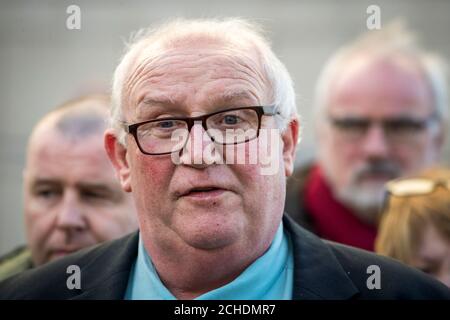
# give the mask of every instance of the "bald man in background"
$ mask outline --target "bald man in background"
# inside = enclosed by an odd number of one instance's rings
[[[122,190],[103,146],[103,133],[106,127],[109,113],[109,97],[102,95],[91,95],[67,102],[42,118],[34,128],[28,142],[26,165],[23,172],[24,184],[24,209],[27,241],[27,245],[17,248],[0,259],[0,281],[15,274],[43,264],[86,247],[105,241],[120,237],[137,229],[135,210],[131,196]]]

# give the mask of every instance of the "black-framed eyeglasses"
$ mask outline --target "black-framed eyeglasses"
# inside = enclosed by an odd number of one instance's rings
[[[427,195],[432,193],[439,187],[445,188],[450,192],[450,179],[440,179],[418,178],[400,178],[388,182],[385,186],[385,192],[383,204],[382,208],[382,212],[385,212],[388,208],[388,204],[391,196],[400,197],[406,197]]]
[[[213,142],[223,145],[233,145],[247,142],[258,137],[261,125],[261,119],[263,115],[273,116],[277,114],[276,107],[272,106],[254,106],[230,108],[222,110],[196,117],[169,117],[150,120],[133,124],[123,124],[126,132],[132,134],[141,152],[147,155],[162,155],[180,151],[185,145],[188,139],[189,133],[195,124],[201,122],[202,127],[206,131]]]

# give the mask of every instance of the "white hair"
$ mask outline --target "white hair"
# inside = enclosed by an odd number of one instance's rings
[[[315,97],[315,120],[316,124],[320,124],[324,120],[328,106],[329,95],[332,83],[336,76],[341,72],[345,72],[344,65],[350,62],[352,58],[359,54],[367,54],[368,58],[389,57],[400,57],[411,58],[415,62],[422,71],[429,86],[432,92],[435,111],[442,125],[446,126],[449,118],[447,83],[446,73],[447,67],[446,62],[439,56],[426,51],[419,47],[415,39],[415,35],[411,32],[407,30],[402,21],[394,21],[383,28],[379,30],[370,31],[364,34],[354,42],[339,49],[327,62],[320,75],[316,86]]]
[[[175,47],[180,43],[187,43],[190,39],[200,37],[212,40],[227,47],[244,53],[253,50],[258,54],[265,76],[273,92],[271,92],[272,104],[276,106],[282,120],[280,125],[281,129],[285,129],[290,120],[298,117],[293,82],[287,70],[281,61],[274,54],[267,39],[262,35],[261,28],[255,24],[239,18],[228,18],[223,20],[215,19],[193,20],[177,19],[154,29],[143,29],[137,32],[132,38],[131,43],[127,46],[126,51],[115,71],[112,88],[111,125],[115,129],[120,143],[125,144],[125,132],[121,126],[123,108],[127,101],[123,95],[125,82],[139,63],[146,59],[160,57],[168,50]]]

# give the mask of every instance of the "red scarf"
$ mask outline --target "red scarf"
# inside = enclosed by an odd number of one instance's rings
[[[309,177],[305,187],[305,208],[311,216],[318,235],[326,239],[356,247],[372,251],[374,250],[374,243],[376,235],[376,228],[363,222],[346,207],[335,199],[330,188],[326,182],[319,166],[314,166]]]

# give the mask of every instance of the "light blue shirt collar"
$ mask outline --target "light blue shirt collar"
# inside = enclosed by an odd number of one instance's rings
[[[273,241],[268,250],[248,267],[235,279],[231,282],[223,286],[208,292],[196,298],[196,300],[289,300],[292,298],[293,284],[293,251],[291,242],[289,236],[284,229],[282,222],[278,228]],[[177,299],[164,285],[160,279],[148,254],[140,237],[137,258],[131,270],[126,292],[125,299],[130,300],[172,300]]]

